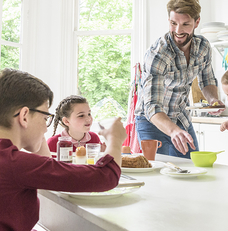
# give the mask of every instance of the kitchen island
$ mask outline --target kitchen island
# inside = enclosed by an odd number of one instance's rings
[[[132,231],[150,231],[148,230],[160,231],[228,231],[228,166],[218,164],[214,164],[213,168],[207,168],[207,174],[191,178],[175,178],[160,174],[160,169],[155,169],[154,171],[142,173],[125,173],[128,175],[145,182],[145,185],[140,188],[136,191],[113,199],[94,200],[76,199],[60,193],[42,190],[38,191],[41,205],[40,214],[40,223],[47,227],[52,231],[69,231],[73,230],[88,231],[98,231],[102,230],[119,231],[127,230]],[[171,162],[183,167],[194,167],[192,161],[186,159],[156,154],[156,161]]]

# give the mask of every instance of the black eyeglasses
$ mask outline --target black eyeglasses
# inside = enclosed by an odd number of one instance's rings
[[[43,111],[35,109],[28,109],[31,111],[38,112],[48,116],[46,120],[46,124],[48,128],[50,126],[53,120],[54,116],[55,115],[44,111]],[[19,111],[18,113],[13,116],[13,117],[17,117],[20,113]]]

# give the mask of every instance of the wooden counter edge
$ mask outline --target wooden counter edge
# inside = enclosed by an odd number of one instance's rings
[[[192,123],[201,123],[216,124],[220,124],[225,121],[228,120],[228,117],[192,117]]]

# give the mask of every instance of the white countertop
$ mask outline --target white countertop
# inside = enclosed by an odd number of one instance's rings
[[[224,122],[228,120],[228,117],[192,117],[192,122],[195,123],[202,123],[217,124],[222,124],[220,123]]]
[[[140,231],[138,230],[173,231],[227,231],[228,211],[228,166],[215,164],[213,168],[205,168],[209,171],[207,174],[193,178],[174,178],[160,174],[160,170],[144,173],[126,173],[130,176],[144,181],[145,185],[138,190],[132,193],[123,195],[117,198],[102,200],[89,201],[72,198],[61,194],[48,191],[39,190],[39,195],[41,202],[41,223],[51,230],[55,231],[62,230],[57,228],[64,224],[67,231],[74,230],[81,230],[76,227],[86,227],[85,223],[88,222],[95,226],[94,230],[111,230],[116,231],[121,230]],[[169,161],[183,167],[194,167],[192,161],[181,158],[171,157],[157,154],[156,160],[167,162]],[[82,225],[78,220],[74,225],[75,229],[67,228],[67,225],[74,221],[73,215],[83,218]],[[64,209],[58,217],[54,214],[61,208]],[[53,205],[58,205],[58,209],[54,208]],[[67,218],[63,215],[69,214]],[[48,216],[48,221],[44,218]],[[84,228],[83,230],[90,229]]]

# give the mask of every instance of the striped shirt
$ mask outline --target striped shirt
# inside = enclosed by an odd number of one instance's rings
[[[158,39],[155,44],[148,49],[145,55],[141,81],[138,88],[138,99],[135,111],[135,115],[140,116],[145,116],[149,122],[151,118],[155,113],[163,112],[176,124],[178,119],[182,123],[186,130],[189,126],[191,121],[190,110],[185,110],[185,106],[189,106],[189,94],[192,83],[195,77],[198,76],[199,86],[201,90],[206,86],[211,85],[217,85],[217,80],[214,75],[211,62],[212,60],[212,51],[209,42],[202,36],[193,36],[190,51],[190,59],[188,65],[185,57],[184,52],[179,49],[172,40],[170,33],[166,33],[165,36]]]

